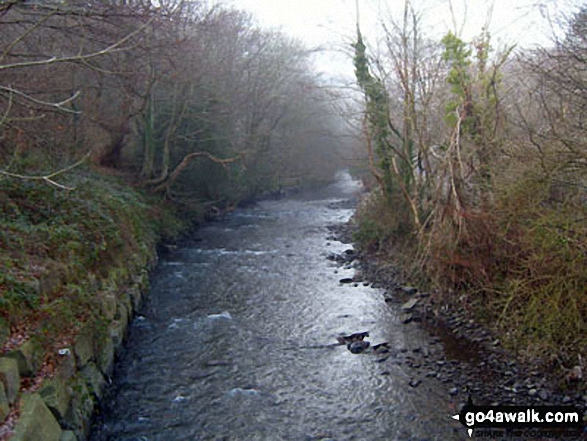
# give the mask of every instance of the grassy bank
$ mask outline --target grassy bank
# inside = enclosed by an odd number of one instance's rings
[[[64,190],[40,181],[5,179],[0,181],[0,337],[1,356],[8,356],[28,341],[35,349],[30,361],[33,371],[21,376],[21,391],[31,392],[39,388],[45,379],[52,377],[60,362],[59,349],[73,348],[82,329],[92,329],[99,335],[113,318],[123,291],[137,284],[137,279],[155,260],[157,242],[173,240],[188,227],[187,221],[179,220],[177,208],[134,189],[123,179],[87,171],[79,171],[67,176],[62,184],[75,189]],[[196,210],[183,218],[196,221],[203,213]]]

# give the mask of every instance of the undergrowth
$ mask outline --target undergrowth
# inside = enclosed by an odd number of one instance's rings
[[[376,193],[360,207],[356,216],[359,227],[355,237],[363,246],[384,254],[408,274],[438,288],[446,302],[468,309],[497,333],[506,345],[527,360],[539,361],[563,374],[578,365],[584,370],[587,344],[587,205],[584,192],[569,189],[563,193],[554,191],[552,180],[532,176],[522,176],[497,188],[490,204],[451,216],[445,213],[436,217],[419,241],[413,233],[406,230],[400,207],[395,207]]]
[[[0,318],[15,332],[27,335],[37,335],[49,344],[63,335],[72,333],[86,321],[100,319],[100,304],[97,294],[99,289],[116,289],[128,276],[130,269],[144,266],[153,252],[156,241],[163,237],[175,237],[186,227],[163,203],[134,190],[124,181],[88,171],[78,171],[67,175],[67,185],[76,189],[64,190],[40,181],[0,179]]]

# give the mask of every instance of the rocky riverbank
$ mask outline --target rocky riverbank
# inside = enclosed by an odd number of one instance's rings
[[[350,248],[340,255],[332,254],[327,257],[345,267],[355,269],[355,277],[342,283],[367,284],[385,291],[381,300],[402,312],[402,326],[421,326],[430,333],[429,345],[412,348],[394,348],[389,355],[378,360],[382,363],[393,363],[406,365],[412,372],[410,383],[413,388],[424,387],[427,381],[439,381],[446,384],[448,392],[447,400],[451,400],[457,410],[464,406],[470,395],[475,405],[575,405],[585,410],[584,419],[587,420],[587,392],[581,391],[572,372],[563,378],[556,376],[539,364],[522,363],[516,356],[502,347],[499,337],[482,324],[477,322],[456,305],[447,304],[438,292],[421,291],[401,278],[400,273],[394,265],[380,259],[376,254],[363,250]],[[329,240],[338,240],[349,245],[353,243],[352,234],[356,228],[352,222],[348,224],[331,226]]]
[[[136,191],[124,181],[87,172],[70,178],[75,189],[69,192],[57,191],[43,183],[2,181],[0,188],[0,291],[0,440],[22,441],[78,441],[86,439],[95,407],[100,401],[113,373],[114,359],[121,348],[130,321],[138,309],[149,286],[149,273],[157,261],[157,244],[164,240],[171,240],[188,227],[162,202]]]

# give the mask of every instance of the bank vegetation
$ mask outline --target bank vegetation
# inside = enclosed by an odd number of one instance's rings
[[[580,380],[585,387],[587,335],[587,117],[587,11],[584,7],[561,23],[564,32],[547,47],[530,50],[496,46],[486,29],[470,42],[449,31],[440,41],[425,36],[422,16],[408,0],[402,16],[383,20],[383,38],[369,49],[360,29],[353,49],[357,80],[364,97],[363,130],[370,170],[376,184],[374,192],[359,214],[360,229],[356,237],[367,247],[375,249],[400,263],[408,275],[436,288],[443,302],[464,310],[493,329],[506,345],[528,360],[542,362],[564,374],[574,389]]]

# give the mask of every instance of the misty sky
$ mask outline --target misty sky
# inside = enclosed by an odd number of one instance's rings
[[[336,74],[352,75],[352,66],[341,52],[347,50],[354,35],[355,23],[355,0],[217,0],[221,3],[230,4],[236,7],[251,12],[262,26],[279,29],[302,40],[311,47],[322,47],[329,50],[319,56],[317,62],[321,70]],[[551,28],[547,17],[555,18],[562,12],[573,11],[573,6],[582,3],[576,0],[452,0],[457,29],[463,39],[468,40],[478,34],[490,16],[489,28],[495,45],[516,43],[520,46],[548,45]],[[374,42],[380,29],[380,22],[391,16],[400,20],[404,4],[404,0],[360,0],[360,19],[362,31],[368,42]],[[449,30],[455,30],[455,24],[453,20],[448,0],[412,0],[416,10],[422,12],[424,27],[428,35],[440,39]]]

